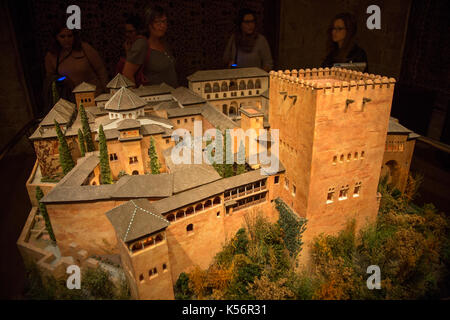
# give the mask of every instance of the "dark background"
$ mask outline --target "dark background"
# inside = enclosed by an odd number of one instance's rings
[[[258,30],[267,37],[275,63],[274,69],[293,69],[319,67],[325,55],[326,30],[333,16],[342,11],[352,12],[358,17],[358,42],[367,52],[369,63],[369,73],[397,78],[392,109],[392,115],[408,128],[443,145],[440,150],[418,139],[410,170],[426,175],[418,202],[434,202],[436,206],[447,212],[450,208],[448,193],[450,180],[449,167],[450,122],[448,109],[450,98],[450,54],[449,41],[450,1],[444,0],[319,0],[255,0],[241,1],[199,0],[149,1],[127,0],[70,1],[60,0],[10,1],[0,0],[0,155],[1,193],[6,200],[2,206],[0,240],[2,244],[0,298],[19,298],[23,287],[24,269],[15,243],[31,208],[24,185],[35,160],[33,148],[26,138],[35,127],[35,119],[44,115],[41,93],[44,74],[44,57],[51,40],[50,31],[53,24],[66,15],[65,10],[69,4],[78,4],[81,9],[82,39],[95,47],[103,58],[110,76],[114,77],[114,69],[121,53],[121,46],[124,40],[123,23],[129,14],[139,14],[146,3],[160,4],[167,10],[169,22],[168,39],[176,55],[179,83],[186,86],[186,76],[198,70],[221,68],[222,54],[227,40],[232,32],[238,9],[247,6],[258,13]],[[366,8],[373,3],[381,7],[382,30],[368,30],[365,25],[367,17]]]

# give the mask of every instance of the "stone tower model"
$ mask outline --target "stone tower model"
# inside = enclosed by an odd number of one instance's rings
[[[387,133],[395,80],[359,72],[335,68],[315,69],[270,72],[270,105],[269,120],[271,129],[279,129],[279,156],[286,169],[284,180],[280,189],[281,196],[299,216],[308,218],[307,229],[303,237],[304,243],[310,243],[313,237],[321,233],[331,234],[343,229],[349,220],[355,219],[357,228],[363,227],[367,223],[375,220],[379,207],[377,192]]]

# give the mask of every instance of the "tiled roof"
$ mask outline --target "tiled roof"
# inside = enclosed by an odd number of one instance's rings
[[[122,87],[132,87],[135,85],[133,81],[132,81],[126,77],[119,73],[105,86],[110,89],[118,89]]]
[[[88,153],[83,157],[78,159],[77,164],[70,172],[63,177],[59,183],[60,186],[68,187],[71,186],[81,186],[86,180],[89,175],[95,168],[100,162],[99,157],[99,151]]]
[[[191,75],[186,78],[191,82],[225,80],[241,78],[262,77],[267,77],[270,75],[263,70],[258,68],[253,67],[251,68],[236,68],[228,69],[212,70],[208,70],[198,71]]]
[[[193,92],[189,89],[185,87],[179,87],[173,91],[172,95],[176,101],[177,101],[184,106],[204,103],[206,100],[201,97]]]
[[[55,119],[60,125],[68,123],[74,111],[75,111],[76,105],[66,100],[61,98],[53,107],[45,117],[40,124],[42,126],[53,126]]]
[[[238,128],[238,125],[234,122],[228,117],[214,107],[209,104],[210,103],[205,103],[202,108],[202,114],[208,122],[209,122],[216,128],[217,128],[222,131],[227,129]]]
[[[197,115],[202,113],[202,108],[200,107],[191,107],[181,108],[177,107],[179,108],[172,108],[167,110],[167,114],[168,118],[181,117],[193,115]]]
[[[160,215],[153,212],[152,211],[149,201],[145,199],[139,199],[127,202],[107,212],[106,215],[115,229],[117,236],[125,242],[133,241],[134,240],[161,230],[167,227],[171,223]]]
[[[124,130],[131,129],[140,128],[141,126],[140,122],[134,119],[125,119],[121,121],[120,121],[117,126],[117,130],[122,131],[120,130]]]
[[[396,118],[390,117],[389,121],[388,132],[389,133],[399,133],[408,134],[412,132],[412,131],[401,125]]]
[[[122,87],[117,91],[105,105],[105,110],[124,111],[131,110],[143,107],[148,103],[130,90],[124,87]]]
[[[170,94],[172,90],[174,90],[175,89],[165,83],[161,83],[163,84],[157,85],[141,86],[133,90],[134,93],[142,97],[145,96],[154,96],[166,94]]]
[[[75,87],[72,92],[74,93],[91,92],[95,92],[96,90],[96,86],[92,84],[90,84],[86,82],[82,82],[82,83]]]
[[[165,173],[155,175],[148,175],[124,176],[116,183],[117,187],[114,193],[110,194],[112,198],[141,198],[168,197],[172,195],[173,175]]]

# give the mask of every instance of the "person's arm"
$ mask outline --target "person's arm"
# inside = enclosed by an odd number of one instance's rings
[[[273,61],[270,48],[268,43],[266,39],[263,35],[260,35],[261,39],[261,54],[263,69],[267,72],[269,72],[273,67]]]
[[[127,54],[125,65],[122,74],[126,77],[133,82],[135,82],[135,75],[141,65],[145,63],[145,61],[148,49],[148,41],[144,38],[138,38],[132,45]]]
[[[233,62],[234,57],[233,57],[232,53],[233,49],[232,50],[233,46],[234,36],[231,36],[226,46],[223,56],[223,63],[226,67],[230,67]]]
[[[108,81],[108,75],[104,64],[102,59],[98,53],[97,50],[87,43],[82,43],[83,49],[89,60],[89,62],[94,70],[98,77],[102,86],[102,90],[104,90]]]
[[[123,69],[122,74],[134,83],[135,81],[135,75],[138,70],[140,66],[126,61]]]

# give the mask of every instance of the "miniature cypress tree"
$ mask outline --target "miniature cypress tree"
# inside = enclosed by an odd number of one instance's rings
[[[108,153],[105,134],[104,135],[103,127],[104,126],[100,125],[99,130],[99,138],[100,160],[100,183],[103,184],[111,184],[112,182],[110,165],[109,164]]]
[[[57,103],[56,102],[60,100],[59,94],[56,87],[56,83],[54,80],[52,83],[52,93],[53,105]]]
[[[56,241],[51,224],[46,207],[44,203],[40,202],[39,203],[39,209],[40,213],[43,217],[45,221],[46,229],[52,241],[56,242]]]
[[[58,149],[59,153],[59,159],[63,172],[64,175],[71,171],[75,164],[73,160],[66,140],[57,121],[55,119],[55,124],[56,132],[58,137],[59,143]]]
[[[148,154],[150,158],[150,167],[152,174],[159,174],[160,172],[160,164],[158,158],[158,157],[155,146],[155,142],[153,138],[154,137],[151,137],[150,142],[150,147],[148,150]]]
[[[36,199],[39,207],[40,201],[43,197],[44,195],[42,190],[38,185],[36,188]],[[40,211],[39,212],[38,210],[39,214],[41,214]]]
[[[85,141],[83,134],[81,130],[82,129],[78,129],[78,141],[81,154],[82,157],[86,156],[85,155],[86,150]]]
[[[238,157],[237,164],[237,169],[236,176],[245,172],[245,148],[243,142],[244,141],[241,141],[237,157]]]
[[[80,104],[80,115],[82,126],[84,136],[86,144],[87,150],[89,152],[95,151],[95,148],[88,120],[85,110],[82,104]]]

